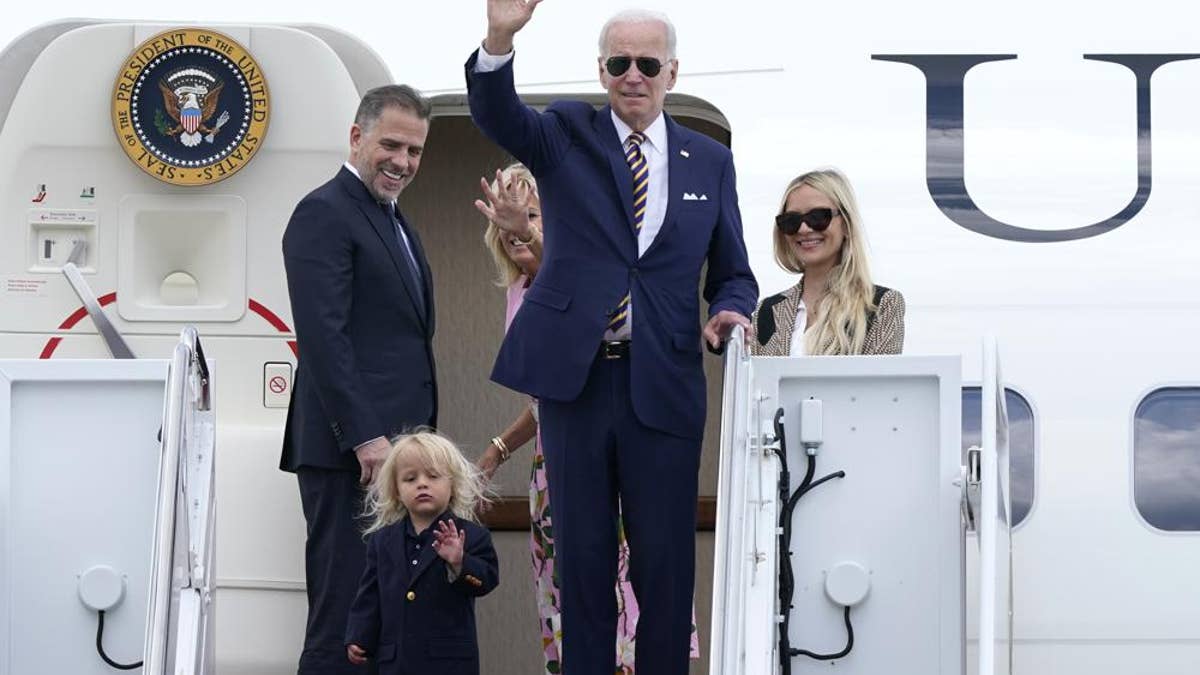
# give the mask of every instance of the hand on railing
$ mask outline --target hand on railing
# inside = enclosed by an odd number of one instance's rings
[[[748,346],[748,341],[753,334],[753,327],[749,319],[739,313],[729,310],[723,310],[712,316],[705,326],[702,333],[706,347],[711,354],[724,354],[726,342],[735,340],[733,329],[739,329],[736,340],[741,345]]]

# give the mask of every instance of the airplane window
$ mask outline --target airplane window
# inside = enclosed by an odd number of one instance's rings
[[[1172,387],[1155,390],[1144,398],[1135,412],[1133,454],[1134,468],[1134,502],[1140,514],[1152,527],[1168,531],[1200,531],[1200,459],[1200,387]]]
[[[1023,521],[1030,512],[1035,494],[1035,434],[1033,412],[1027,400],[1017,392],[1006,388],[1006,404],[1009,420],[1010,484],[1012,503],[1012,526],[1015,527]],[[981,443],[981,387],[964,387],[962,394],[962,445],[964,460],[967,448]]]

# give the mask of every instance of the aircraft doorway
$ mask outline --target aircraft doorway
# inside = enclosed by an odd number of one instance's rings
[[[488,375],[504,333],[505,290],[494,285],[495,268],[482,239],[486,223],[472,204],[480,195],[479,180],[512,161],[509,155],[482,135],[469,118],[465,94],[435,96],[434,115],[419,175],[401,197],[401,207],[420,235],[434,275],[437,308],[435,348],[439,385],[439,426],[474,457],[483,452],[490,438],[506,428],[525,404],[525,398],[490,382]],[[500,557],[502,585],[477,605],[481,662],[493,673],[542,673],[541,643],[529,550],[529,485],[532,442],[519,450],[496,474],[497,489],[503,500],[486,516]],[[711,595],[721,378],[721,359],[705,356],[708,385],[708,415],[701,469],[695,606],[702,658],[693,662],[692,673],[706,674]],[[730,130],[724,115],[700,98],[671,94],[665,108],[676,121],[729,146]],[[526,103],[540,107],[564,96],[603,105],[604,95],[526,95]]]

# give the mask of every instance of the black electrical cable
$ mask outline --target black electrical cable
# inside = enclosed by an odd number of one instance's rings
[[[788,472],[788,467],[786,453],[786,444],[785,429],[783,424],[784,408],[778,408],[773,419],[773,423],[775,439],[778,443],[778,447],[773,449],[779,458],[781,464],[780,487],[781,501],[786,500],[790,479]]]
[[[780,572],[780,579],[778,597],[783,617],[778,639],[778,645],[781,662],[782,675],[790,675],[790,659],[786,655],[791,651],[788,635],[788,622],[791,592],[791,577],[790,554],[787,540],[781,534],[778,558],[778,565]],[[773,419],[774,433],[779,446],[774,449],[779,458],[781,466],[778,488],[780,504],[786,504],[789,498],[790,482],[787,460],[785,428],[783,424],[784,410],[781,406],[776,412]],[[781,514],[781,524],[786,516]]]
[[[842,658],[848,655],[852,650],[854,643],[854,634],[850,618],[851,606],[844,606],[844,622],[847,634],[847,642],[845,647],[841,651],[831,654],[819,654],[806,650],[796,649],[791,651],[791,656],[806,656],[818,660],[833,660]]]
[[[786,507],[789,511],[793,510],[800,498],[816,487],[832,479],[845,477],[845,472],[840,470],[825,476],[820,479],[804,484],[793,494]]]
[[[821,660],[830,660],[845,657],[853,647],[853,631],[849,617],[850,607],[845,607],[844,618],[848,636],[848,644],[842,651],[831,655],[820,655],[810,651],[791,648],[789,636],[790,617],[793,604],[795,581],[790,559],[791,555],[792,514],[799,500],[811,490],[832,479],[845,477],[845,471],[837,471],[814,481],[816,462],[815,454],[808,454],[806,472],[796,490],[789,495],[790,484],[786,456],[786,441],[782,419],[785,412],[780,407],[774,417],[774,430],[780,446],[775,450],[781,461],[781,468],[779,492],[783,506],[780,517],[779,584],[778,600],[782,617],[780,624],[778,641],[781,670],[781,675],[791,675],[791,657],[802,655]]]
[[[132,664],[121,664],[114,661],[106,654],[102,644],[102,639],[104,628],[104,622],[105,610],[98,610],[98,625],[96,637],[96,647],[99,654],[106,664],[115,669],[122,670],[133,670],[142,667],[143,663],[142,661]]]

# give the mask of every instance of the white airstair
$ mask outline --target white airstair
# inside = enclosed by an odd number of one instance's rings
[[[961,452],[961,364],[958,356],[750,357],[736,335],[726,356],[716,539],[710,672],[725,675],[806,675],[836,670],[843,675],[954,675],[1011,673],[1011,565],[1009,529],[1007,422],[995,340],[984,341],[983,447]],[[978,644],[967,642],[967,621],[978,622]],[[976,597],[967,598],[968,578],[978,579]],[[977,617],[968,617],[968,607],[977,608]]]
[[[45,673],[101,674],[137,669],[146,674],[195,675],[213,673],[214,454],[215,420],[212,404],[212,376],[195,329],[185,328],[170,361],[153,359],[75,360],[0,360],[0,599],[0,675],[39,675]]]

